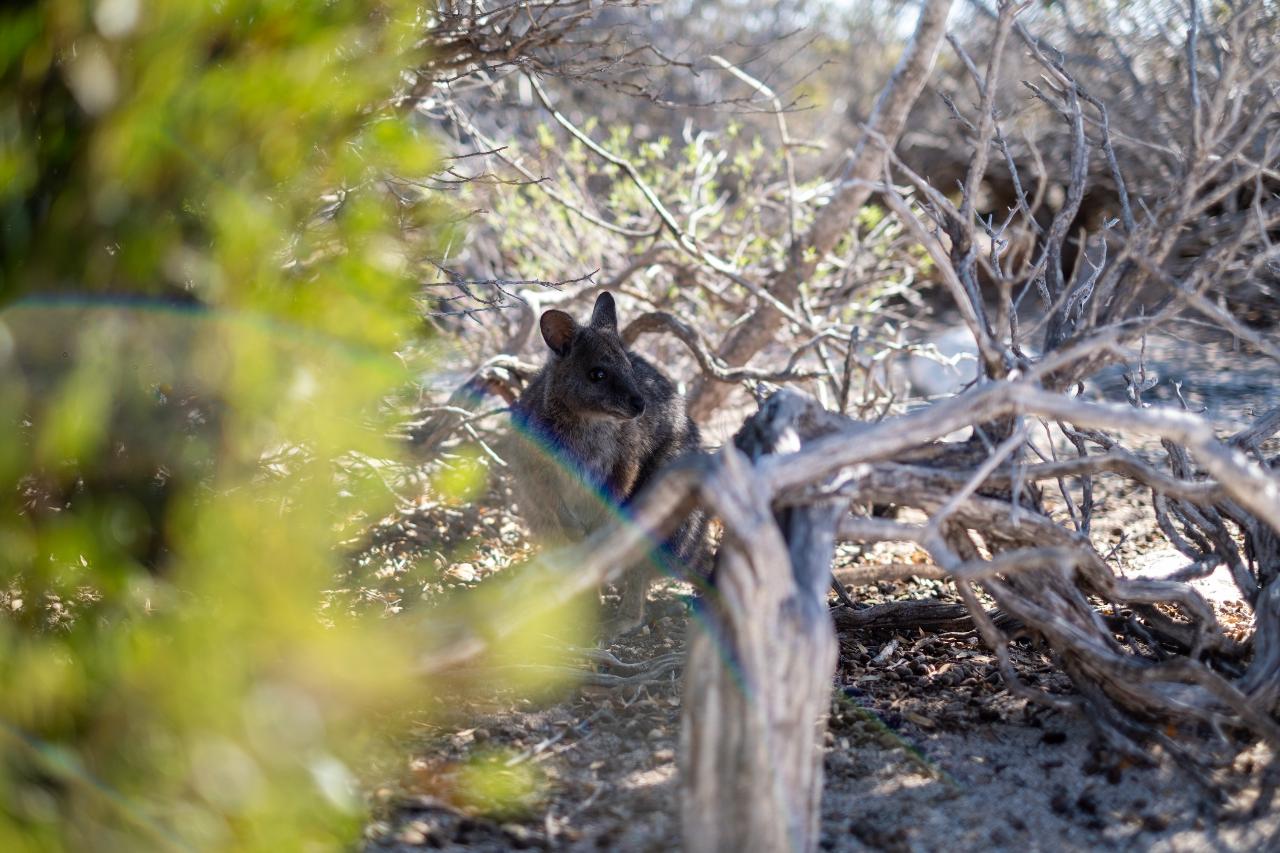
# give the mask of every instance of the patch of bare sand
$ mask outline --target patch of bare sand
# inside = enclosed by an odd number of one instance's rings
[[[1280,819],[1274,811],[1259,817],[1221,818],[1212,806],[1212,797],[1174,768],[1107,767],[1095,753],[1087,723],[1077,718],[1055,718],[1038,724],[999,723],[976,726],[966,731],[901,733],[904,743],[898,748],[832,749],[827,756],[828,779],[823,801],[823,845],[825,849],[926,851],[942,849],[983,851],[1136,850],[1178,851],[1275,849]],[[1242,803],[1251,804],[1257,788],[1236,795]]]

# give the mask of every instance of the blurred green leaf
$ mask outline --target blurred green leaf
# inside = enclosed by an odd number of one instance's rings
[[[411,379],[395,352],[419,335],[412,259],[427,255],[437,214],[430,198],[392,195],[386,178],[430,174],[435,150],[391,106],[403,69],[414,65],[421,24],[417,6],[403,2],[298,4],[259,0],[71,3],[49,0],[0,15],[0,477],[0,849],[333,849],[349,847],[363,820],[354,775],[378,741],[374,721],[424,689],[412,672],[414,644],[400,623],[344,615],[319,618],[320,601],[341,567],[348,518],[385,516],[393,498],[346,472],[351,453],[395,461],[383,400]],[[460,496],[484,485],[469,473],[456,487]]]

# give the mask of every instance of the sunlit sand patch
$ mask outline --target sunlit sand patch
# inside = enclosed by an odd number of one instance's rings
[[[1153,580],[1168,580],[1189,564],[1188,558],[1172,548],[1165,548],[1138,555],[1125,573],[1125,577]],[[1194,579],[1188,582],[1211,603],[1220,605],[1239,601],[1241,596],[1227,567],[1223,564],[1206,577]]]

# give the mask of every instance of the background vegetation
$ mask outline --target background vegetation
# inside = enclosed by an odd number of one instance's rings
[[[1042,513],[1034,535],[1086,553],[1093,580],[1015,574],[962,586],[1022,610],[1117,752],[1155,741],[1186,765],[1222,767],[1274,728],[1277,695],[1277,538],[1263,516],[1224,497],[1223,487],[1275,478],[1274,384],[1280,136],[1274,113],[1280,34],[1274,2],[1051,2],[1039,4],[805,0],[579,0],[289,3],[270,0],[27,0],[0,10],[0,849],[266,849],[350,846],[367,818],[366,791],[404,716],[469,684],[434,679],[481,648],[519,691],[562,685],[563,661],[542,635],[582,647],[593,615],[581,606],[612,558],[580,549],[523,582],[473,589],[480,508],[509,507],[502,476],[502,413],[541,351],[532,320],[546,306],[582,311],[600,288],[618,293],[625,317],[649,316],[628,334],[680,381],[714,444],[733,434],[758,389],[793,382],[841,416],[889,422],[937,398],[1025,379],[1131,406],[1137,419],[1080,431],[1048,412],[1041,446],[1005,411],[987,443],[925,475],[896,469],[852,499],[864,544],[912,533],[858,513],[892,504],[952,517],[947,548],[922,545],[945,570],[1020,540],[992,519]],[[1187,559],[1182,573],[1229,571],[1250,614],[1229,644],[1182,585],[1151,591],[1121,615],[1108,564],[1130,534],[1092,523],[1095,481],[1123,469],[1152,492],[1153,536]],[[538,775],[494,749],[421,786],[481,813],[505,816],[537,799]],[[1263,479],[1236,481],[1237,469],[1200,470],[1172,432],[1160,444],[1120,443],[1151,405],[1200,407]],[[528,556],[517,524],[502,522],[491,563],[504,571]],[[1233,353],[1232,370],[1161,382],[1152,360],[1214,366]],[[1018,491],[1035,462],[1060,495],[1024,508]],[[1019,472],[995,498],[977,488],[1006,461]],[[943,362],[942,385],[927,385],[918,370]]]

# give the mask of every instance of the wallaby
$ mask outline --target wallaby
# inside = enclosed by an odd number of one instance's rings
[[[604,291],[597,298],[589,325],[583,326],[562,310],[547,310],[540,318],[540,331],[550,351],[546,365],[534,375],[512,409],[516,436],[509,454],[520,511],[533,533],[545,543],[560,544],[579,540],[608,521],[670,462],[700,447],[700,435],[674,385],[648,361],[625,347],[619,334],[614,298]],[[654,556],[660,568],[701,574],[706,559],[706,517],[700,512],[691,515],[666,541]],[[653,559],[628,571],[618,614],[606,632],[620,634],[641,625],[648,587],[654,576]]]

